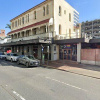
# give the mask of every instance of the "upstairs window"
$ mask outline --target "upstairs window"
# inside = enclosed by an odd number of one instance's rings
[[[59,35],[61,35],[61,25],[59,25]]]
[[[47,11],[46,12],[48,16],[49,13],[49,5],[47,5],[46,9]]]
[[[26,16],[26,24],[27,22],[27,14]]]
[[[24,17],[22,17],[22,24],[24,24]]]
[[[21,24],[21,17],[20,19],[20,26]]]
[[[18,27],[20,22],[18,18]]]
[[[17,27],[17,21],[15,21],[15,27]]]
[[[71,23],[71,13],[69,13],[69,20]]]
[[[69,29],[69,38],[71,38],[71,29]]]
[[[61,6],[59,6],[59,16],[61,16]]]
[[[45,16],[45,7],[43,7],[43,16]]]
[[[12,22],[12,28],[14,28],[14,22]]]
[[[34,11],[34,19],[36,19],[36,11]]]
[[[28,23],[29,21],[29,13],[28,15]]]

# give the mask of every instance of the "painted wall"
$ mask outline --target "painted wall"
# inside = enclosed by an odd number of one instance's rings
[[[77,13],[77,11],[64,0],[54,0],[54,27],[55,35],[59,35],[59,25],[61,25],[61,35],[64,35],[69,36],[69,29],[71,29],[71,33],[73,33],[75,34],[71,34],[71,36],[76,36],[75,33],[73,32],[74,28],[73,25],[74,27],[74,9]],[[61,16],[59,16],[59,6],[61,6]],[[69,12],[71,15],[71,23],[69,20]]]
[[[52,10],[53,6],[52,8],[53,4],[53,1],[49,0],[47,0],[42,4],[38,5],[35,7],[31,9],[20,15],[12,20],[11,21],[11,26],[13,22],[15,25],[16,20],[17,22],[17,27],[13,27],[15,28],[11,27],[11,29],[12,31],[26,26],[36,23],[42,21],[46,19],[48,19],[52,17],[52,12],[53,14]],[[26,21],[26,15],[28,15],[29,13],[29,22]],[[47,8],[47,4],[49,7],[49,14],[46,13],[47,11],[46,6]],[[45,7],[45,12],[45,16],[43,16],[43,7]],[[21,18],[21,25],[18,26],[18,20],[20,20]],[[34,16],[34,15],[34,11],[36,11],[36,20]],[[24,17],[24,24],[22,24],[22,17]]]

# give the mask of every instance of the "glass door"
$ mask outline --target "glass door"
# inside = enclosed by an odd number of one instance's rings
[[[72,50],[70,49],[64,49],[63,52],[63,59],[70,60],[72,60]]]

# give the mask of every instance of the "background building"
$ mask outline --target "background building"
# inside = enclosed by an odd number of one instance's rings
[[[82,28],[81,30],[82,34],[82,37],[86,37],[85,36],[87,37],[100,38],[100,19],[96,19],[96,20],[83,22],[82,23],[81,29]]]
[[[0,44],[3,44],[8,42],[11,38],[10,37],[5,35],[5,30],[1,30],[0,35]],[[7,50],[11,50],[11,48],[9,47],[0,47],[0,52],[6,52]]]
[[[0,38],[4,38],[6,35],[5,34],[5,30],[2,30],[1,28],[0,33]]]

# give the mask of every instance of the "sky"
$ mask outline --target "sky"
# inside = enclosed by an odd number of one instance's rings
[[[11,31],[9,29],[5,28],[7,23],[8,24],[9,24],[11,19],[22,13],[38,4],[44,1],[45,0],[15,0],[17,1],[13,0],[0,0],[0,29],[4,29],[6,30],[6,34]],[[80,13],[79,17],[80,23],[84,21],[98,19],[100,18],[100,0],[65,0]]]

